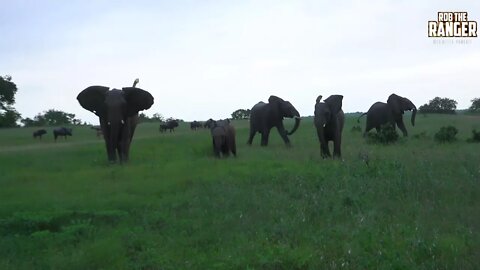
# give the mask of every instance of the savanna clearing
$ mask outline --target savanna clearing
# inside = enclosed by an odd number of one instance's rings
[[[360,133],[351,131],[356,122],[356,115],[346,117],[342,148],[343,160],[321,160],[317,136],[311,118],[303,119],[298,131],[290,137],[293,147],[286,148],[276,130],[272,130],[268,147],[260,147],[258,133],[251,148],[247,146],[248,121],[236,121],[238,158],[214,159],[209,130],[191,131],[184,122],[174,133],[158,133],[158,124],[139,124],[130,153],[131,162],[124,166],[108,164],[104,144],[89,127],[73,127],[73,136],[53,142],[51,127],[41,141],[32,139],[33,128],[0,129],[0,269],[478,269],[480,254],[480,144],[466,142],[473,128],[480,129],[480,117],[464,115],[418,115],[416,126],[412,127],[405,117],[410,136],[392,145],[367,144]],[[450,144],[438,144],[433,139],[434,133],[447,124],[459,128],[458,141]],[[286,121],[289,129],[294,123]]]

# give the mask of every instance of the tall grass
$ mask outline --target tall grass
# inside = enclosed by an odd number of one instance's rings
[[[311,118],[304,119],[298,131],[291,138],[293,147],[286,148],[276,131],[272,129],[269,147],[259,147],[259,134],[251,147],[247,146],[248,121],[233,122],[237,130],[238,158],[214,159],[208,130],[192,131],[184,123],[175,133],[159,134],[157,124],[139,124],[131,150],[131,162],[123,166],[107,164],[103,141],[89,128],[74,128],[74,136],[54,142],[51,132],[41,141],[31,138],[32,129],[0,129],[0,269],[334,269],[339,268],[380,269],[474,269],[479,268],[480,246],[480,221],[479,186],[480,172],[479,145],[465,142],[473,128],[480,128],[480,118],[466,115],[418,116],[416,127],[406,126],[411,136],[391,145],[367,144],[359,132],[351,132],[357,117],[347,117],[343,135],[342,160],[321,160],[319,145]],[[453,125],[459,130],[458,141],[451,144],[438,144],[432,139],[435,133],[444,125]]]

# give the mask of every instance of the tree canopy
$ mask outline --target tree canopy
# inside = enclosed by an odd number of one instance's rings
[[[454,99],[436,97],[434,99],[430,100],[428,104],[425,104],[419,107],[419,111],[422,113],[439,113],[454,114],[456,109],[457,101],[453,100]]]
[[[8,75],[4,76],[0,76],[0,127],[14,127],[18,126],[17,122],[22,116],[17,112],[13,106],[15,102],[15,95],[17,91],[17,85],[12,81],[12,77]]]
[[[250,109],[239,109],[235,111],[231,114],[233,120],[248,119],[250,116]]]
[[[76,125],[80,125],[81,123],[80,119],[75,119],[75,114],[52,109],[43,112],[38,114],[33,119],[27,118],[21,120],[25,127],[32,126],[53,126]]]
[[[161,114],[157,113],[153,114],[153,116],[152,117],[148,117],[147,115],[143,113],[139,113],[139,117],[138,118],[139,122],[161,122],[165,119],[164,118]]]
[[[17,91],[17,87],[15,83],[12,82],[12,77],[8,75],[4,76],[0,76],[0,109],[5,110],[7,110],[9,106],[12,106],[15,102],[15,95]]]
[[[480,112],[480,98],[475,98],[471,100],[472,104],[469,108],[468,110],[471,112]]]

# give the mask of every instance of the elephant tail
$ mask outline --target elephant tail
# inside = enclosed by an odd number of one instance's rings
[[[357,119],[357,123],[360,123],[360,118],[367,114],[368,113],[364,113],[360,115]]]

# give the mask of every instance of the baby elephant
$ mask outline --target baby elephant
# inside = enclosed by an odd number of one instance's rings
[[[314,120],[320,145],[321,155],[323,159],[331,156],[328,145],[328,141],[333,141],[334,144],[333,157],[341,157],[341,137],[344,124],[344,114],[342,110],[342,105],[343,95],[333,95],[321,102],[322,95],[318,97],[315,105]]]
[[[235,157],[236,155],[235,128],[231,125],[229,120],[223,120],[213,121],[213,120],[209,123],[209,127],[211,131],[213,147],[214,153],[216,157],[227,156],[232,152]]]

